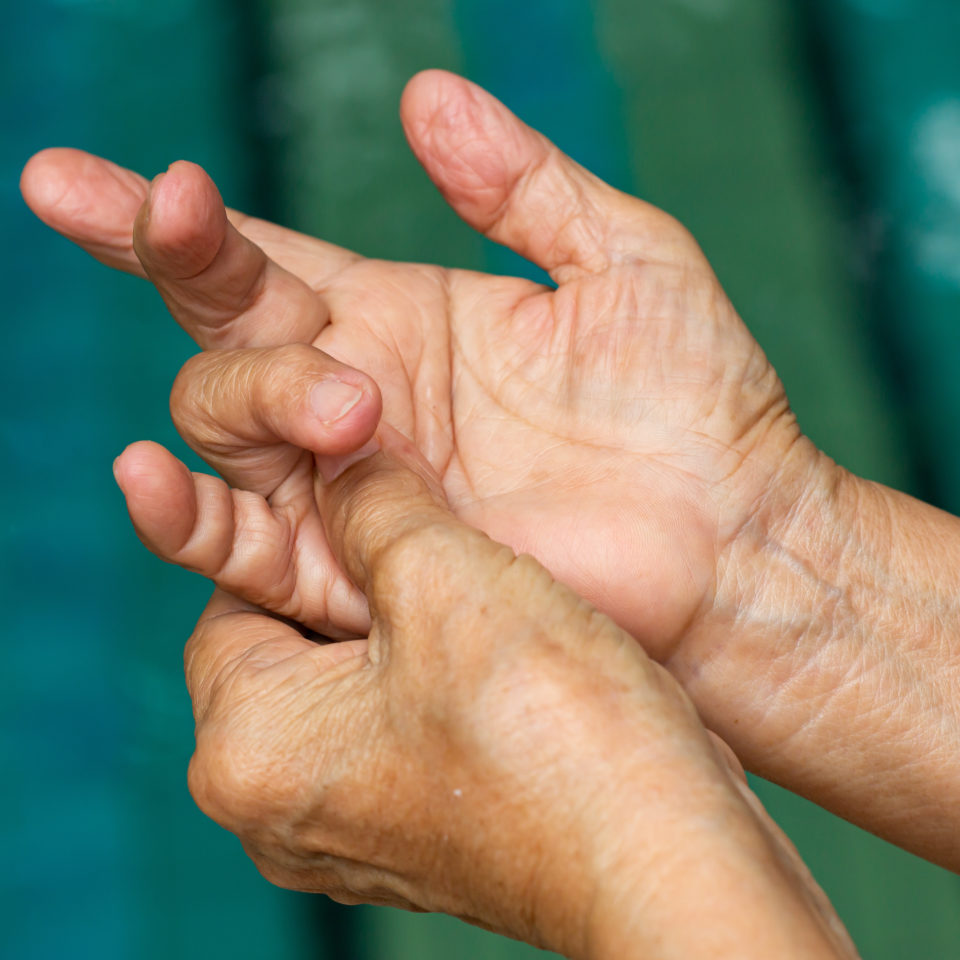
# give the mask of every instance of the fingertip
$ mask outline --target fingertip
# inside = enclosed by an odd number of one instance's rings
[[[32,211],[42,218],[42,212],[55,206],[66,190],[60,160],[67,151],[62,148],[45,148],[29,158],[20,175],[19,185],[22,196]]]
[[[113,465],[114,475],[119,485],[141,485],[151,483],[157,476],[161,475],[169,464],[179,464],[178,460],[161,445],[151,441],[138,441],[128,445],[114,461]]]
[[[375,382],[360,371],[346,368],[338,376],[324,378],[313,384],[308,393],[308,411],[315,443],[309,446],[315,453],[326,456],[349,455],[367,443],[374,435],[382,415],[382,398],[379,388]]]
[[[138,535],[148,548],[163,555],[185,542],[194,524],[197,510],[196,490],[193,476],[187,467],[160,445],[147,440],[129,445],[113,463],[114,476],[125,498],[128,512]]]
[[[503,109],[499,102],[480,88],[463,77],[442,70],[430,69],[415,75],[408,83],[401,98],[401,119],[412,148],[423,163],[437,157],[446,160],[443,149],[455,141],[467,143],[470,137],[483,129],[486,112],[494,105]]]
[[[141,462],[144,454],[148,452],[152,442],[146,441],[139,441],[130,444],[114,459],[112,467],[114,477],[119,487],[126,493],[126,487],[136,482],[136,478],[141,472]]]
[[[452,96],[456,96],[458,90],[464,90],[474,86],[465,78],[452,72],[436,68],[430,68],[418,72],[408,81],[401,96],[400,106],[401,116],[416,117],[422,110],[432,108]]]
[[[401,101],[401,118],[410,147],[436,186],[461,217],[477,229],[486,230],[492,217],[500,210],[511,189],[524,172],[536,164],[548,148],[546,141],[515,116],[506,106],[481,87],[462,77],[438,69],[417,74],[408,84]]]
[[[227,229],[227,215],[222,198],[214,182],[199,165],[182,160],[175,162],[152,181],[147,199],[138,216],[134,231],[134,243],[137,253],[145,267],[170,274],[173,279],[189,279],[204,271],[212,263],[223,244]]]
[[[20,178],[20,189],[26,203],[41,220],[87,249],[90,253],[107,263],[125,269],[131,269],[129,250],[130,228],[137,211],[146,195],[147,182],[137,174],[104,159],[74,148],[47,148],[32,156],[25,165]]]

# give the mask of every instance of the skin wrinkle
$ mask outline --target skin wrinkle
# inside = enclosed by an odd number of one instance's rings
[[[443,327],[446,333],[446,376],[449,389],[448,398],[444,406],[443,426],[450,439],[449,440],[445,457],[437,459],[435,468],[440,479],[445,476],[457,448],[457,437],[456,418],[453,410],[455,393],[453,386],[455,379],[455,366],[454,357],[456,348],[453,332],[454,328],[452,308],[453,297],[452,292],[453,283],[458,275],[443,272],[441,276],[443,295],[445,323]],[[427,453],[428,462],[435,462]]]
[[[582,189],[564,169],[565,156],[549,144],[506,190],[504,203],[485,232],[503,231],[508,237],[511,233],[506,219],[515,213],[517,207],[531,211],[540,206],[533,199],[547,201],[551,207],[560,207],[567,212],[559,217],[555,214],[548,220],[540,219],[541,229],[550,224],[552,233],[533,246],[544,251],[543,258],[550,263],[550,274],[559,283],[567,283],[584,275],[602,272],[610,265],[601,241],[589,228],[591,213],[597,223],[596,211]],[[571,233],[577,233],[575,240],[570,237]]]
[[[174,559],[179,561],[184,555],[193,553],[198,545],[198,541],[202,541],[208,533],[204,528],[204,512],[198,500],[195,504],[195,511],[194,523],[186,541],[176,552]],[[216,555],[221,558],[217,568],[218,575],[222,571],[229,557],[233,544],[234,536],[228,534],[228,538]],[[227,526],[228,531],[233,527],[236,521],[235,498],[233,491],[229,491],[226,500],[230,509],[230,514]]]
[[[554,404],[546,403],[549,381],[556,373],[549,362],[516,364],[517,348],[498,352],[498,345],[489,334],[485,338],[474,329],[472,340],[469,325],[477,311],[465,312],[464,303],[433,303],[434,314],[418,314],[411,319],[411,325],[404,328],[391,308],[401,312],[424,292],[423,267],[389,268],[382,264],[372,266],[369,271],[350,270],[354,292],[365,285],[366,289],[356,299],[366,309],[375,310],[353,327],[354,351],[345,348],[350,345],[346,319],[339,340],[328,335],[317,342],[320,347],[333,342],[344,347],[344,361],[361,360],[370,346],[371,361],[376,367],[370,374],[385,381],[406,375],[405,357],[390,354],[392,347],[380,347],[371,333],[385,325],[397,327],[392,331],[393,344],[415,354],[430,349],[431,320],[442,322],[435,310],[439,307],[444,318],[453,317],[478,385],[494,388],[496,403],[479,390],[463,400],[471,422],[456,421],[457,441],[464,445],[463,463],[468,463],[466,452],[489,450],[490,436],[471,431],[471,424],[483,422],[488,411],[490,421],[503,428],[496,435],[503,440],[504,456],[500,471],[515,485],[522,471],[530,470],[532,464],[542,466],[542,461],[529,448],[543,438],[537,430],[529,430],[529,424],[542,422],[552,430],[548,438],[547,457],[558,451],[561,438],[568,440],[570,461],[557,464],[563,469],[554,500],[566,508],[564,496],[583,500],[580,485],[591,468],[582,469],[596,459],[596,445],[603,439],[608,443],[608,463],[612,471],[619,465],[611,451],[617,445],[630,450],[624,438],[635,438],[633,445],[644,451],[652,447],[651,453],[658,461],[651,466],[637,457],[624,456],[620,461],[624,482],[620,487],[610,482],[596,487],[599,502],[622,498],[642,514],[643,536],[632,535],[625,549],[619,539],[623,517],[615,513],[575,514],[578,530],[543,539],[542,532],[558,517],[546,510],[544,477],[537,473],[522,491],[537,500],[533,504],[521,495],[510,502],[506,496],[499,504],[498,520],[511,538],[511,546],[522,540],[535,540],[533,545],[544,561],[557,565],[563,562],[563,551],[576,550],[578,561],[591,554],[598,563],[614,555],[621,569],[613,573],[626,571],[630,579],[615,582],[611,593],[623,601],[642,583],[646,603],[640,613],[622,605],[610,611],[618,615],[632,617],[631,626],[639,626],[651,635],[644,637],[650,643],[677,625],[684,631],[685,659],[707,664],[707,669],[698,674],[698,705],[706,715],[716,707],[718,692],[730,697],[728,717],[745,717],[743,693],[745,685],[769,683],[790,661],[780,657],[777,642],[782,637],[770,636],[770,623],[782,627],[789,611],[786,605],[791,598],[802,606],[808,584],[799,573],[806,562],[814,570],[820,554],[826,554],[831,565],[839,552],[835,544],[825,543],[807,528],[824,523],[828,510],[798,515],[799,542],[792,539],[798,532],[767,527],[764,534],[785,544],[787,557],[776,571],[760,566],[766,557],[759,551],[751,555],[754,546],[749,541],[737,545],[745,554],[748,567],[752,562],[758,570],[744,569],[738,574],[730,567],[731,560],[715,550],[718,542],[716,524],[711,529],[711,517],[689,502],[687,495],[691,472],[702,455],[705,474],[699,479],[718,503],[718,509],[730,529],[750,529],[744,522],[758,502],[773,508],[790,505],[783,512],[790,517],[793,503],[809,484],[820,490],[819,484],[830,477],[829,471],[822,473],[823,460],[804,461],[810,449],[797,444],[792,430],[766,444],[767,448],[757,452],[755,471],[742,474],[746,485],[736,497],[730,496],[727,461],[712,463],[701,442],[690,438],[716,428],[715,440],[721,448],[737,435],[737,410],[711,410],[712,421],[685,422],[715,402],[722,405],[735,398],[735,391],[722,389],[727,380],[724,375],[717,376],[717,369],[742,370],[744,350],[753,350],[753,342],[720,295],[711,296],[718,288],[711,287],[709,267],[675,223],[616,193],[606,191],[584,175],[574,173],[575,185],[593,204],[593,214],[610,223],[596,228],[602,230],[609,229],[613,239],[631,235],[638,250],[650,249],[662,254],[661,259],[676,258],[687,265],[686,269],[663,272],[636,270],[637,286],[630,295],[652,290],[650,303],[654,309],[644,316],[623,316],[624,326],[635,322],[637,349],[634,355],[628,355],[619,371],[618,391],[607,401],[611,406],[622,404],[640,382],[647,394],[660,399],[667,412],[639,426],[636,423],[614,430],[608,438],[597,432],[591,414],[596,414],[601,406],[596,397],[580,397],[580,419],[569,426],[570,404],[567,402],[573,381],[585,382],[586,370],[573,368],[574,375],[559,386],[560,399]],[[716,651],[721,648],[729,654],[734,646],[720,615],[724,610],[708,611],[699,623],[691,627],[690,610],[703,610],[704,595],[698,595],[700,581],[691,586],[682,579],[685,571],[708,570],[709,576],[702,578],[706,584],[716,573],[718,561],[724,567],[725,583],[734,593],[733,600],[743,597],[771,615],[768,623],[761,616],[755,624],[757,632],[744,639],[733,657],[694,658],[698,648]],[[502,181],[525,169],[525,153],[531,145],[523,128],[502,108],[492,106],[482,93],[453,80],[442,81],[446,94],[437,96],[440,82],[433,83],[433,108],[444,99],[457,99],[458,91],[470,90],[470,98],[487,112],[480,112],[476,127],[509,133],[505,137],[493,137],[491,143],[504,143],[500,171]],[[408,134],[428,166],[428,171],[457,208],[475,222],[492,205],[488,191],[457,195],[456,164],[446,170],[441,129],[433,130],[433,156],[422,141],[417,144],[417,115],[423,111],[418,109],[415,97],[405,99],[405,119],[408,120]],[[519,219],[510,225],[519,232],[512,239],[518,247],[529,252],[529,247],[543,241],[555,225],[568,235],[577,234],[556,195],[530,196],[527,203],[544,201],[544,206],[533,211],[533,221],[525,224]],[[518,313],[500,309],[498,304],[482,300],[484,288],[499,294],[504,288],[503,282],[473,277],[472,282],[477,293],[470,299],[471,304],[481,303],[505,336],[523,336],[516,329]],[[399,715],[414,714],[425,703],[431,716],[447,708],[449,701],[442,701],[438,707],[430,698],[450,695],[443,676],[434,674],[431,684],[411,689],[410,697],[394,710]],[[505,632],[502,628],[487,636],[482,629],[489,626],[489,608],[470,630],[463,630],[457,636],[458,646],[474,650],[473,643],[501,653]],[[216,643],[226,644],[218,656],[226,656],[233,651],[236,637],[214,630],[207,635],[208,658],[194,666],[215,670],[218,654],[211,649]],[[481,779],[466,785],[459,771],[452,782],[441,784],[447,808],[452,784],[467,787],[463,799],[482,806],[485,798],[494,804],[502,798],[473,792],[484,785]],[[417,411],[411,407],[416,400],[408,381],[388,401],[399,403],[402,417],[414,422]],[[654,802],[658,796],[638,790],[631,805],[618,808],[611,815],[625,826],[632,816],[637,816],[637,802]],[[558,336],[558,343],[567,335],[571,350],[584,344],[591,348],[599,343],[574,325]],[[498,887],[499,901],[508,911],[514,904],[502,896],[505,889],[522,901],[527,891],[509,888],[510,872],[500,872],[494,882],[508,885]],[[402,843],[416,843],[422,823],[406,822],[397,837],[398,850],[402,850]],[[461,903],[461,912],[488,918],[493,914],[499,916],[489,902]],[[353,749],[371,749],[363,737],[355,737],[348,742],[331,743],[344,758]],[[774,761],[808,771],[811,759],[795,752]],[[614,663],[621,668],[616,678],[620,682],[626,662],[622,658],[626,640],[610,648],[610,670]],[[698,905],[697,919],[703,922],[702,908],[727,892],[723,885],[715,885]],[[396,779],[391,782],[391,800],[403,786],[403,778],[411,771],[401,762],[394,768]],[[593,356],[598,368],[611,361],[614,349],[619,355],[621,345],[615,334],[609,337],[610,354]],[[770,891],[762,888],[759,898],[750,902],[750,918],[754,923],[762,923],[764,912],[758,906]],[[569,636],[580,644],[578,655],[587,657],[587,651],[595,652],[602,640]],[[471,477],[479,494],[497,490],[496,483],[504,483],[494,475],[493,480]],[[770,400],[758,391],[744,391],[741,403],[762,407]],[[678,529],[695,529],[703,540],[678,544],[674,535]],[[582,769],[558,788],[576,792],[583,780],[591,782]],[[378,781],[366,785],[371,797],[358,788],[359,780],[350,783],[360,799],[373,803]],[[751,747],[751,738],[768,732],[767,728],[740,731],[740,742],[734,745]],[[516,730],[503,739],[505,750],[520,751],[524,739],[516,736]],[[490,861],[468,861],[470,882],[483,876],[482,866]],[[528,775],[537,758],[525,757],[523,753],[510,755],[520,758],[517,769]],[[387,522],[390,512],[368,511],[364,519],[371,524]],[[635,757],[636,731],[623,730],[622,742],[630,746],[629,757]],[[559,591],[540,614],[541,620],[556,615],[557,598],[564,595]],[[401,639],[393,636],[382,638],[376,629],[372,634],[375,643],[381,640],[386,650],[392,649]],[[449,838],[453,850],[457,842],[456,823],[450,822],[439,826]],[[432,677],[416,670],[403,675],[407,683],[423,683]],[[782,704],[786,712],[770,714],[771,723],[787,723],[790,720],[789,708],[796,705]],[[587,309],[590,302],[585,287],[573,289],[571,299],[577,299]],[[518,833],[519,842],[505,852],[512,857],[522,855],[524,841],[531,838]],[[800,625],[811,623],[811,618],[822,610],[793,612]],[[385,658],[385,669],[397,671],[405,661],[398,655]],[[578,433],[588,433],[591,445],[579,451],[573,441]],[[607,722],[603,727],[605,744],[621,741]],[[776,651],[768,670],[762,669],[765,644]],[[238,710],[239,722],[251,723],[251,709],[248,703]],[[294,643],[304,642],[284,633],[281,624],[266,624],[259,629],[276,630]],[[702,384],[709,380],[721,387],[712,398],[706,396]],[[446,880],[455,887],[459,865],[455,859],[448,861],[452,873]],[[814,778],[829,775],[815,756],[812,761]],[[314,737],[301,745],[308,752],[321,747],[320,738]],[[769,698],[764,700],[765,691],[754,691],[762,708],[777,705]],[[649,602],[663,600],[666,613],[651,613]],[[612,288],[626,279],[611,272],[604,278]],[[598,759],[589,749],[581,754],[582,763],[589,765]],[[676,791],[681,800],[687,801],[689,777],[682,777],[685,789]],[[320,626],[327,612],[321,605],[312,611]],[[681,424],[683,432],[679,445],[676,439],[664,439]],[[407,757],[408,764],[418,764],[417,744],[411,741],[413,753]],[[540,826],[536,821],[523,824],[534,839]],[[598,702],[572,695],[571,702],[585,709],[584,704]],[[898,695],[907,675],[898,675],[892,688]],[[268,743],[273,735],[270,717],[263,718]],[[883,615],[894,622],[903,611],[883,611]],[[636,933],[634,917],[628,917],[626,933]],[[702,864],[711,863],[710,854],[720,854],[722,849],[710,848]],[[433,850],[433,835],[428,828],[423,841]],[[430,667],[431,658],[421,652],[420,667]],[[788,953],[792,944],[787,944],[783,952],[767,949],[766,956]],[[796,637],[787,637],[786,653],[796,646]],[[627,956],[628,951],[609,949],[608,956]],[[691,925],[679,925],[677,935],[691,932]],[[790,464],[781,464],[785,450],[792,454]],[[403,681],[389,687],[391,695],[403,687]],[[516,407],[523,417],[510,417],[510,408]],[[581,579],[573,582],[578,589],[590,586]],[[430,638],[429,632],[416,638],[422,645]],[[438,776],[442,772],[442,762],[429,772]],[[443,657],[454,656],[456,649],[443,649]],[[555,783],[544,796],[556,795],[558,787]],[[433,120],[442,128],[443,115],[435,114]],[[422,366],[414,368],[418,380],[425,373]],[[733,680],[725,690],[723,683],[717,683],[717,678]],[[578,876],[563,876],[563,882],[577,882]],[[351,713],[351,720],[360,723],[363,715]],[[782,484],[783,490],[773,490],[767,483]],[[238,735],[249,736],[251,727],[244,727]],[[459,698],[467,707],[473,707],[470,698]],[[462,376],[460,382],[469,385],[473,377]],[[247,620],[248,629],[256,629],[254,619]],[[556,303],[565,295],[563,290],[554,295]],[[260,463],[261,476],[272,476]],[[748,411],[763,422],[759,410]],[[842,671],[844,663],[827,666]],[[377,287],[378,277],[385,279],[382,289]],[[568,919],[561,915],[557,919],[561,926]],[[440,358],[446,366],[452,354]],[[373,603],[374,616],[383,616]],[[529,600],[528,594],[518,593],[524,602]],[[488,824],[489,816],[480,818],[478,822]],[[877,804],[886,800],[878,791]],[[343,297],[349,297],[350,290],[343,287]],[[470,191],[470,184],[461,182],[460,186]],[[400,585],[409,592],[414,584]],[[554,223],[549,218],[556,212],[559,215]],[[304,251],[300,263],[310,258]],[[834,778],[833,787],[844,787]],[[562,359],[555,363],[556,369],[563,366]],[[750,938],[749,947],[760,941]],[[939,585],[934,581],[930,585],[932,591]],[[600,664],[589,661],[592,670]],[[289,744],[281,744],[284,749],[292,750]],[[451,897],[458,891],[445,890]],[[496,164],[490,166],[494,174],[497,173]],[[470,120],[468,116],[461,117],[462,123]],[[228,369],[220,371],[228,379]],[[474,674],[465,670],[463,678]],[[693,768],[683,768],[693,776]],[[575,913],[577,900],[571,901]],[[764,870],[770,865],[761,860]],[[577,236],[571,236],[571,242],[577,242]],[[614,291],[614,303],[620,292]],[[695,882],[695,876],[683,879]],[[542,224],[546,221],[548,228],[545,232]],[[723,475],[722,482],[717,482],[718,475]],[[682,891],[690,893],[685,883]],[[561,824],[560,835],[566,837]],[[483,363],[488,354],[491,362]],[[322,248],[311,246],[311,252]],[[772,516],[763,517],[766,524]],[[499,840],[491,834],[491,842]],[[639,651],[628,648],[640,657]],[[195,674],[190,682],[197,683]],[[498,863],[508,862],[508,856]],[[478,344],[486,350],[475,349]],[[532,854],[539,852],[531,846]],[[666,724],[657,729],[666,730]]]
[[[301,581],[315,580],[318,567],[323,567],[312,553],[305,555],[303,546],[294,533],[298,524],[297,514],[291,506],[283,506],[278,512],[284,513],[285,552],[289,559],[289,569],[285,571],[284,583],[288,585],[286,592],[278,595],[278,606],[291,612],[287,615],[297,623],[303,619],[304,604],[299,587]],[[331,594],[339,581],[326,575],[324,578],[327,609],[332,609]]]
[[[889,624],[876,631],[877,616],[885,616],[872,599],[882,595],[898,608],[901,580],[889,580],[879,559],[897,538],[881,538],[880,545],[863,543],[856,533],[843,527],[834,539],[840,550],[828,565],[843,578],[847,570],[857,571],[858,580],[827,585],[822,579],[823,564],[810,552],[821,549],[802,539],[791,549],[768,537],[761,550],[776,559],[752,588],[757,596],[771,595],[770,586],[784,582],[777,565],[787,568],[794,592],[810,612],[809,620],[796,624],[794,650],[787,645],[770,665],[784,664],[788,677],[766,709],[781,716],[777,754],[790,755],[806,752],[805,743],[834,742],[829,732],[843,717],[855,717],[859,733],[832,747],[826,757],[842,750],[849,783],[868,785],[877,775],[876,756],[885,756],[884,765],[904,785],[930,779],[920,771],[936,765],[935,751],[957,741],[956,712],[940,700],[947,685],[939,677],[932,685],[927,681],[925,661],[915,657],[912,644],[890,646]],[[808,794],[847,815],[871,819],[874,830],[901,832],[900,814],[889,808],[885,795],[870,791],[873,800],[851,811],[828,768],[808,769]],[[819,513],[823,508],[817,503],[796,502],[779,530],[798,530],[812,510]],[[758,624],[760,635],[784,632],[778,621],[795,606],[791,597],[783,597],[781,615],[771,609],[766,622]],[[787,727],[779,701],[804,705]],[[846,515],[856,518],[872,510],[869,504],[856,504]],[[749,598],[737,608],[755,613],[763,611]],[[790,786],[788,768],[773,777]],[[819,518],[828,528],[837,520],[829,514]],[[795,692],[813,686],[815,696]],[[771,687],[772,671],[761,686]],[[918,719],[932,714],[931,724]],[[870,529],[884,530],[882,523]]]
[[[429,340],[433,346],[439,340],[443,342],[443,348],[435,348],[437,360],[433,365],[425,355],[424,340],[420,341],[414,368],[406,367],[413,397],[420,399],[411,403],[414,414],[414,427],[412,434],[418,447],[430,463],[437,469],[437,464],[449,459],[455,440],[449,408],[450,400],[446,401],[446,416],[435,410],[430,400],[435,396],[450,397],[452,353],[449,316],[450,294],[449,279],[443,271],[432,270],[429,276],[432,283],[437,289],[434,299],[442,315],[448,319],[446,323],[427,321],[425,312],[421,314],[424,318],[422,328],[430,330]],[[432,373],[434,369],[445,369],[447,381],[434,390]],[[420,417],[421,411],[430,413],[434,428]],[[436,455],[438,439],[440,447],[445,447],[448,452],[441,458]],[[430,375],[423,375],[424,366],[429,366]],[[422,304],[417,307],[423,312]]]
[[[195,695],[193,699],[195,704],[204,704],[200,717],[205,717],[215,706],[216,699],[223,689],[226,682],[237,670],[242,668],[244,660],[256,649],[263,649],[274,643],[276,638],[265,637],[249,648],[243,650],[234,657],[226,661],[211,675],[206,678],[202,695]],[[208,630],[219,624],[235,620],[239,625],[249,623],[250,614],[236,613],[219,614],[219,618],[209,618],[200,630]],[[188,664],[188,670],[195,665],[191,654]],[[197,630],[197,639],[200,639],[201,631]],[[193,650],[197,648],[197,643],[193,643]]]
[[[171,274],[175,280],[185,284],[200,279],[215,263],[223,252],[228,239],[228,232],[224,228],[217,245],[205,263],[191,273],[183,274]],[[254,275],[246,279],[243,289],[249,291],[259,287],[261,294],[265,288],[263,280],[268,261],[264,257],[260,267]],[[198,293],[201,299],[206,298],[207,305],[213,304],[217,290],[200,291]],[[246,311],[253,303],[244,295],[239,298],[238,314]],[[170,249],[165,252],[167,257],[178,251],[182,252],[185,246],[189,249],[188,245],[178,242],[169,245]],[[163,257],[162,246],[159,251],[155,240],[149,243],[149,252],[145,252],[146,259],[153,259],[150,254],[160,252]],[[156,228],[151,222],[151,206],[145,208],[145,221],[143,225],[147,231],[152,224]]]

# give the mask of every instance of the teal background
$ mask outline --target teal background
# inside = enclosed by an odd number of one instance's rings
[[[806,432],[849,468],[960,510],[960,56],[960,7],[952,0],[404,0],[166,0],[4,0],[0,50],[0,210],[4,304],[0,487],[6,507],[0,525],[5,666],[0,670],[0,851],[0,956],[15,958],[379,958],[522,957],[536,952],[450,920],[370,908],[344,908],[266,885],[232,838],[195,811],[184,784],[192,731],[180,665],[181,647],[208,589],[205,584],[148,556],[130,532],[109,464],[127,442],[148,436],[183,451],[168,422],[166,392],[191,347],[147,284],[105,270],[34,221],[17,194],[18,173],[31,152],[49,145],[81,146],[151,175],[181,156],[203,163],[232,204],[371,254],[538,275],[516,257],[477,238],[446,209],[406,149],[395,112],[404,81],[419,68],[441,66],[469,74],[601,176],[679,215],[699,238],[740,311],[776,364]],[[757,790],[801,850],[867,958],[957,955],[960,942],[960,882],[767,784]]]

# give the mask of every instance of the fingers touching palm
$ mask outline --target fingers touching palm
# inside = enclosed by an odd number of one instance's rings
[[[695,243],[675,221],[651,206],[610,189],[564,156],[478,88],[448,74],[433,72],[415,77],[404,96],[402,116],[411,146],[446,199],[468,223],[547,269],[558,287],[435,267],[375,261],[231,212],[228,226],[216,191],[198,168],[178,163],[156,184],[131,240],[131,226],[149,190],[146,180],[89,156],[59,150],[36,157],[24,176],[24,194],[40,216],[112,266],[146,274],[155,282],[176,317],[203,347],[244,347],[304,342],[367,374],[381,389],[384,420],[412,440],[437,474],[457,515],[519,551],[531,552],[555,574],[663,656],[710,597],[719,556],[730,537],[744,523],[797,433],[780,384],[759,348],[740,322]],[[138,450],[130,491],[161,518],[190,515],[190,499],[234,497],[233,518],[251,516],[265,556],[280,557],[264,579],[275,587],[249,598],[320,629],[363,630],[363,600],[335,573],[313,502],[313,459],[275,439],[213,436],[200,453],[232,483],[254,492],[232,495],[205,479],[197,489],[169,455],[155,448]],[[225,547],[217,582],[244,593],[251,563]],[[356,426],[357,445],[371,435],[373,419]],[[190,546],[192,528],[176,531],[180,549]],[[176,554],[171,542],[153,545],[166,556]]]

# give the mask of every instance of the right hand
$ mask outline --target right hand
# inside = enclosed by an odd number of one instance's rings
[[[784,837],[763,813],[728,748],[707,733],[677,683],[613,623],[552,579],[541,566],[454,519],[410,444],[387,432],[383,450],[317,488],[331,547],[342,566],[368,597],[373,622],[366,638],[323,645],[223,594],[217,593],[186,650],[187,677],[197,719],[197,749],[190,768],[190,787],[200,807],[237,835],[267,878],[284,886],[328,894],[346,902],[372,902],[448,913],[582,960],[683,958],[850,958],[856,954],[836,916]]]

